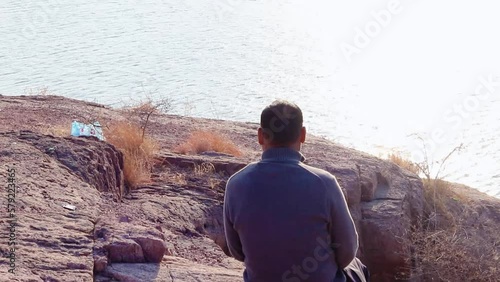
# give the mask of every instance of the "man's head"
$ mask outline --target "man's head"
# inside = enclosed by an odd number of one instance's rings
[[[259,142],[263,147],[264,150],[273,147],[289,147],[300,151],[300,144],[305,141],[306,130],[303,126],[303,118],[301,109],[296,104],[281,100],[277,100],[263,110],[261,114],[260,127],[258,132]]]

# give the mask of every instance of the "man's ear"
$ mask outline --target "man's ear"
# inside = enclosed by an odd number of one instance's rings
[[[261,145],[265,144],[264,143],[264,136],[263,131],[261,127],[259,127],[258,132],[258,143]]]
[[[304,143],[306,139],[306,129],[307,128],[303,127],[301,129],[300,139],[300,143]]]

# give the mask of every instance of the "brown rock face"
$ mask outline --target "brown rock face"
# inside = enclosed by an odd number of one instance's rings
[[[0,134],[0,178],[2,183],[6,183],[7,175],[7,167],[15,168],[16,195],[15,200],[15,216],[17,220],[15,231],[15,274],[8,273],[9,265],[8,261],[5,257],[10,253],[3,231],[0,246],[0,268],[2,272],[0,281],[92,281],[94,264],[92,249],[94,244],[93,237],[94,224],[98,215],[98,207],[101,200],[99,192],[62,164],[39,149],[14,134]],[[0,217],[0,225],[4,228],[10,219],[6,212],[1,212]],[[72,211],[64,208],[67,203],[76,206],[76,210]],[[8,196],[2,192],[2,198]]]
[[[123,157],[122,153],[109,143],[97,141],[93,138],[81,138],[70,137],[60,138],[43,135],[28,131],[21,131],[15,137],[22,142],[29,144],[36,148],[50,157],[58,161],[73,173],[79,176],[82,180],[103,192],[112,192],[120,197],[124,194],[123,161]]]

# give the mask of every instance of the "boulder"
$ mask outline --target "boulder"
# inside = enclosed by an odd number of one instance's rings
[[[129,239],[121,239],[123,240],[116,241],[109,244],[104,247],[108,254],[109,262],[113,263],[113,262],[136,263],[144,263],[145,261],[144,255],[143,251],[141,247],[136,241]]]
[[[132,239],[139,244],[143,252],[145,262],[158,263],[162,261],[163,257],[166,252],[166,246],[164,241],[160,239],[155,238],[143,237],[140,237]]]

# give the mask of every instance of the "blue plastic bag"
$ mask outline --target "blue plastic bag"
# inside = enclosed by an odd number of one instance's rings
[[[74,136],[92,136],[96,137],[100,140],[105,140],[102,130],[102,128],[99,122],[95,122],[92,124],[86,124],[75,121],[72,122],[71,135]]]

